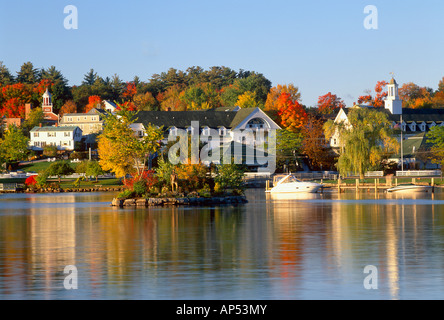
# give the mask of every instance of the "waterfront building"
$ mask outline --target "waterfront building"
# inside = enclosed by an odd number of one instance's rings
[[[32,150],[38,151],[42,151],[46,145],[51,145],[56,146],[58,150],[63,150],[70,151],[74,150],[77,144],[81,142],[82,138],[82,130],[77,126],[65,126],[61,127],[56,125],[57,126],[44,126],[34,127],[30,132],[30,138],[29,145]]]
[[[426,133],[434,126],[444,126],[444,109],[427,108],[422,109],[402,108],[402,101],[399,96],[398,84],[393,77],[387,86],[387,96],[384,102],[384,108],[375,108],[377,110],[386,114],[393,127],[399,128],[402,132],[403,145],[402,156],[401,152],[397,155],[392,156],[390,160],[394,161],[401,162],[401,155],[406,165],[413,168],[416,167],[428,169],[434,169],[439,166],[434,164],[421,158],[420,153],[427,147],[426,142]],[[352,108],[374,108],[373,106],[355,104],[350,108],[341,108],[334,119],[334,123],[342,123],[347,126],[349,123],[348,114]],[[337,152],[342,145],[340,137],[337,131],[330,140],[330,146]],[[397,140],[401,141],[401,135],[399,135]]]

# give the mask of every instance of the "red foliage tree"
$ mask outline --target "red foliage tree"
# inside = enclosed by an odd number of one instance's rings
[[[89,96],[88,100],[88,104],[85,107],[85,108],[84,112],[87,113],[92,109],[95,108],[101,108],[101,102],[102,100],[100,96],[95,95],[93,96]]]
[[[123,97],[132,101],[135,94],[136,95],[137,93],[137,89],[135,84],[133,83],[135,82],[127,82],[126,88],[125,90],[122,94]]]
[[[318,109],[321,114],[330,114],[334,112],[336,110],[345,107],[345,103],[339,98],[335,94],[331,94],[331,92],[326,93],[328,94],[319,97],[318,102]]]
[[[384,105],[384,99],[387,95],[387,93],[384,89],[388,83],[385,81],[378,81],[375,87],[375,93],[374,97],[370,94],[358,97],[358,103],[360,104],[365,103],[374,107],[383,107]]]
[[[37,182],[35,178],[38,176],[36,175],[31,175],[33,176],[29,176],[25,181],[25,185],[29,186],[33,186],[37,184]]]

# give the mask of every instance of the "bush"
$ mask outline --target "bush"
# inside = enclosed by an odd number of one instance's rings
[[[43,149],[43,155],[47,157],[56,157],[57,155],[57,146],[51,145],[46,145]]]
[[[245,190],[244,175],[245,170],[242,166],[234,164],[227,164],[223,165],[219,165],[217,168],[218,170],[218,174],[215,179],[215,183],[220,185],[220,190],[232,189],[234,194],[243,194],[244,190]]]
[[[135,196],[135,192],[131,190],[127,190],[129,189],[125,190],[117,195],[117,198],[123,199],[127,199],[131,198]]]
[[[135,193],[139,196],[141,196],[145,194],[149,191],[150,188],[148,188],[146,182],[143,180],[139,180],[133,184],[133,189],[134,193]]]

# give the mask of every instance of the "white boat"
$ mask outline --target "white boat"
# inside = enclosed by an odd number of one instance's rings
[[[432,191],[432,187],[427,185],[404,184],[400,184],[400,185],[387,189],[387,192],[406,193],[426,192]]]
[[[313,182],[308,182],[299,180],[289,173],[288,175],[278,175],[274,177],[273,186],[272,190],[268,190],[265,192],[274,193],[315,193],[324,185]]]

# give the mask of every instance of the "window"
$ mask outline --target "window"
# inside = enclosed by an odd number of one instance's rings
[[[333,139],[333,145],[337,145],[337,139],[335,139],[337,138]]]
[[[39,134],[40,133],[36,132],[32,135],[35,137],[39,137]]]
[[[68,117],[67,120],[68,122],[72,122],[73,118],[72,120],[72,117]]]
[[[48,132],[47,135],[47,137],[56,137],[56,132]]]
[[[71,133],[69,132],[65,132],[64,135],[66,137],[70,137]]]
[[[226,129],[224,126],[223,128],[219,128],[219,135],[221,136],[225,136],[226,134]]]

